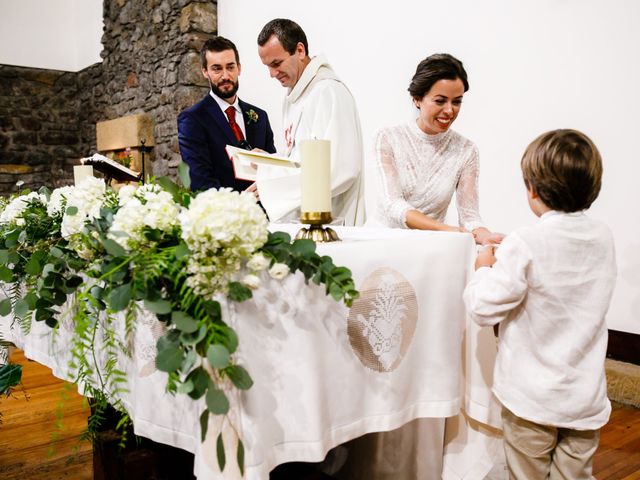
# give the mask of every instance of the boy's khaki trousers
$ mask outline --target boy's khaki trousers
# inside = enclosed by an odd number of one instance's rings
[[[508,467],[511,479],[520,480],[569,479],[574,480],[591,479],[593,458],[599,442],[599,430],[593,430],[583,431],[537,424],[518,417],[503,406],[502,412],[505,452]]]

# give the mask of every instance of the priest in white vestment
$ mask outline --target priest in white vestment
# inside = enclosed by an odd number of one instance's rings
[[[346,225],[361,225],[364,220],[364,204],[362,198],[361,177],[363,153],[360,123],[354,98],[346,86],[337,76],[323,55],[309,58],[306,34],[296,23],[286,19],[275,19],[265,25],[258,38],[259,52],[262,61],[269,69],[271,77],[275,77],[288,92],[283,105],[283,125],[286,144],[285,155],[300,161],[300,142],[307,139],[323,139],[331,141],[331,190],[333,218]],[[298,218],[301,204],[300,171],[265,165],[259,165],[256,185],[260,200],[272,221],[294,220]]]

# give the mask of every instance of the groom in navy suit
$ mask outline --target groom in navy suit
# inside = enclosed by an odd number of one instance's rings
[[[230,187],[240,192],[251,186],[253,182],[236,178],[232,164],[225,150],[227,144],[247,149],[258,148],[271,153],[276,151],[273,140],[273,134],[266,112],[239,99],[237,95],[239,84],[238,80],[241,70],[237,48],[231,41],[219,36],[206,41],[201,50],[202,73],[210,85],[210,91],[200,102],[181,112],[178,118],[178,139],[182,158],[190,167],[191,186],[192,190],[205,190],[211,188]]]

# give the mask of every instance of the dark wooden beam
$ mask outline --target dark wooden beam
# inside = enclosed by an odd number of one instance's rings
[[[640,365],[640,335],[631,333],[613,330],[609,330],[607,357],[612,359],[634,364],[636,365]]]

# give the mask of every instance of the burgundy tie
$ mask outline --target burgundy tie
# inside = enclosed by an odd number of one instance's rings
[[[242,142],[244,140],[244,136],[240,127],[236,121],[235,118],[236,111],[234,107],[230,105],[225,111],[229,121],[229,124],[238,142]]]

